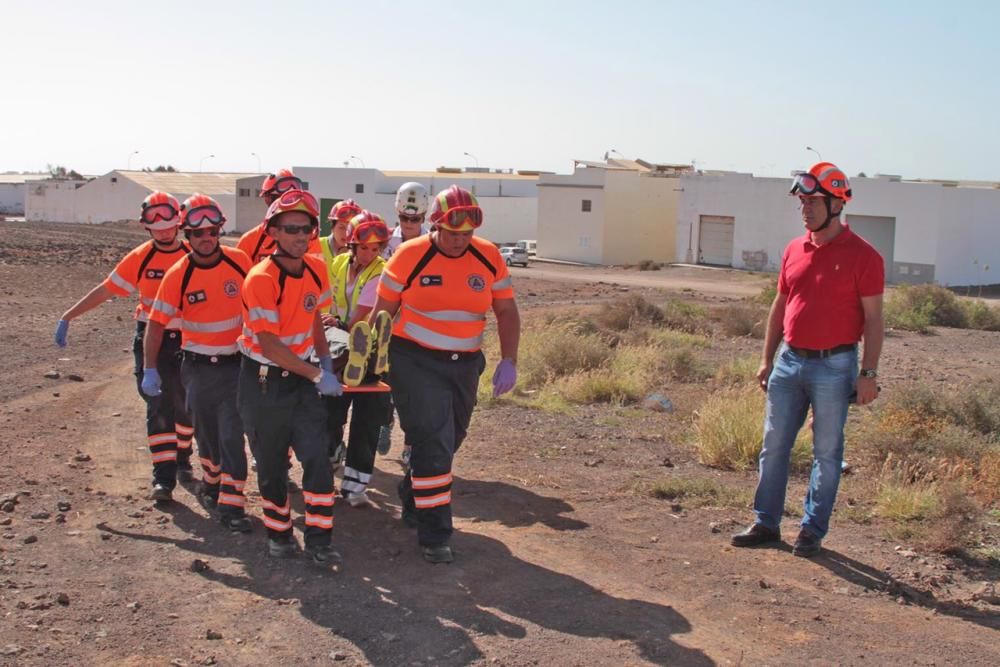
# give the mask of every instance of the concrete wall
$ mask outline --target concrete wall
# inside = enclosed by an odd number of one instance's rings
[[[675,259],[677,206],[679,199],[679,179],[675,177],[656,177],[633,171],[609,171],[607,175],[604,204],[606,213],[605,218],[602,264],[635,264],[648,259],[661,262],[671,262]]]
[[[605,170],[595,169],[578,169],[574,176],[558,175],[545,175],[539,181],[537,254],[541,257],[594,264],[603,263],[605,232],[605,192],[604,188]],[[587,212],[582,211],[582,200],[591,200],[591,210]]]
[[[251,229],[260,223],[263,219],[267,209],[263,199],[258,194],[265,178],[261,175],[238,179],[236,185],[234,230],[241,234]]]
[[[972,285],[1000,283],[1000,190],[990,189],[942,187],[943,210],[937,235],[936,282],[946,285]],[[897,245],[900,237],[897,221]]]
[[[0,214],[4,215],[19,216],[24,215],[27,190],[27,183],[22,182],[18,183],[0,183]]]

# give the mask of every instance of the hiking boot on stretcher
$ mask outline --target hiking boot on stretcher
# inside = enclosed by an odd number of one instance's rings
[[[376,376],[381,376],[388,372],[389,368],[389,343],[392,333],[392,319],[386,311],[381,311],[376,315],[374,327],[376,357],[373,372]]]
[[[346,386],[357,387],[362,383],[366,374],[366,366],[372,350],[372,344],[371,329],[366,321],[362,320],[356,323],[349,332],[348,351],[348,359],[343,371],[343,381]]]

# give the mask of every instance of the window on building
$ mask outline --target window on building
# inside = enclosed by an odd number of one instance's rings
[[[110,181],[112,182],[110,183],[117,183],[117,177],[111,177]]]
[[[581,207],[582,212],[591,212],[592,201],[585,198],[582,202],[582,209]]]
[[[356,184],[355,187],[355,193],[360,194],[364,193],[364,185],[362,184]]]
[[[309,189],[309,183],[306,181],[302,181],[302,189],[306,191],[310,190]]]
[[[239,191],[239,196],[242,197],[249,197],[250,195],[250,189],[248,188],[240,188]]]

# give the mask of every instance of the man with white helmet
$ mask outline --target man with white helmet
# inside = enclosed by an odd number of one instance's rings
[[[383,256],[388,259],[403,242],[419,237],[429,232],[429,228],[424,223],[425,217],[429,203],[429,196],[427,188],[422,184],[415,182],[406,182],[398,189],[395,200],[395,209],[398,216],[399,224],[394,228]]]

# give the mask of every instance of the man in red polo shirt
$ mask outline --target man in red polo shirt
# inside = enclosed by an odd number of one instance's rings
[[[845,205],[853,196],[846,175],[830,162],[821,162],[795,178],[790,194],[798,197],[806,234],[790,242],[784,253],[779,276],[778,291],[770,310],[758,380],[767,397],[763,447],[760,457],[760,478],[754,501],[755,523],[746,530],[731,537],[734,547],[754,546],[780,540],[780,523],[783,513],[791,450],[811,405],[813,412],[813,465],[799,534],[792,553],[808,558],[818,553],[826,533],[839,485],[844,442],[843,432],[852,392],[861,406],[877,398],[877,367],[883,341],[882,295],[884,286],[884,262],[877,251],[839,219]],[[859,375],[857,346],[860,339],[865,340]]]

